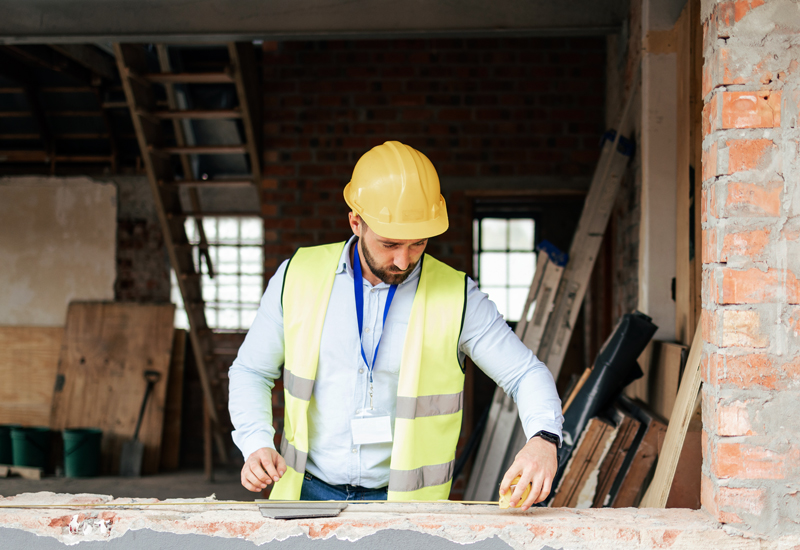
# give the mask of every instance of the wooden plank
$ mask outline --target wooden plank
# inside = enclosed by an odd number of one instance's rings
[[[186,331],[182,329],[176,329],[174,333],[165,404],[161,451],[160,466],[160,471],[170,471],[178,469],[180,460],[181,420],[183,400],[184,369],[186,353]]]
[[[682,345],[668,342],[656,342],[657,352],[649,374],[649,401],[650,409],[661,417],[669,419],[674,407],[680,383],[680,376],[685,364],[688,352],[688,347]]]
[[[566,413],[566,412],[582,388],[585,384],[592,372],[592,368],[587,368],[581,376],[575,385],[568,398],[565,402],[562,408],[562,414]]]
[[[57,44],[50,47],[81,65],[93,73],[109,81],[115,81],[117,77],[117,70],[114,61],[111,57],[94,46],[86,44]]]
[[[664,447],[658,461],[652,482],[642,502],[640,507],[664,508],[667,501],[688,427],[694,412],[701,382],[700,369],[700,362],[703,344],[702,333],[702,325],[698,325],[695,334],[681,382],[677,398],[666,433]]]
[[[117,473],[122,443],[132,438],[146,387],[144,370],[153,370],[161,373],[161,380],[153,387],[138,436],[145,446],[142,470],[144,474],[157,473],[160,457],[163,418],[173,335],[174,305],[90,302],[72,302],[69,307],[63,347],[57,375],[57,389],[54,393],[50,427],[59,431],[66,428],[93,427],[103,430],[101,472]]]
[[[157,153],[178,154],[203,154],[208,155],[221,154],[243,154],[248,152],[246,145],[236,144],[234,145],[212,145],[180,146],[150,147],[151,152]]]
[[[43,473],[43,468],[6,465],[0,465],[0,478],[4,478],[10,475],[18,475],[24,479],[33,480],[40,480]]]
[[[597,486],[592,507],[603,507],[607,505],[612,487],[621,471],[628,454],[631,450],[641,425],[640,421],[624,413],[623,418],[610,449],[600,466]]]
[[[198,120],[203,119],[237,119],[242,117],[241,111],[237,108],[233,109],[203,110],[179,110],[177,109],[152,111],[146,114],[153,117],[161,119],[194,119]]]
[[[60,327],[0,327],[0,378],[3,382],[0,386],[0,424],[20,424],[26,426],[49,426],[51,405],[64,329]]]
[[[699,401],[695,413],[690,423],[681,452],[669,496],[665,508],[671,508],[700,509],[701,505],[702,453],[702,433],[703,429],[701,409]]]
[[[614,508],[623,508],[637,506],[645,489],[644,485],[652,470],[658,456],[659,441],[666,431],[666,425],[657,418],[651,418],[641,441],[637,447],[629,469],[624,478],[617,493],[609,505]]]
[[[186,73],[175,73],[169,72],[167,73],[153,73],[140,75],[142,78],[151,82],[162,84],[207,84],[234,83],[233,76],[228,72],[208,72]]]
[[[553,507],[576,507],[580,504],[584,507],[589,507],[584,503],[586,491],[591,493],[587,504],[591,504],[591,498],[594,494],[594,488],[591,484],[592,480],[596,481],[599,465],[607,453],[617,429],[596,417],[590,420],[580,439],[566,468],[562,480],[557,489],[551,505]]]

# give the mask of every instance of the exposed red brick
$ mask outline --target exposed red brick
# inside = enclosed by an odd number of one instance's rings
[[[713,142],[708,149],[704,149],[702,155],[702,179],[704,182],[718,175],[717,168],[717,162],[718,146],[717,142]]]
[[[759,184],[732,182],[727,185],[727,197],[723,212],[723,217],[739,216],[743,217],[766,216],[779,216],[781,209],[781,194],[783,187],[783,182],[770,182]]]
[[[764,4],[766,0],[736,0],[735,4],[734,11],[735,22],[739,22],[749,11]]]
[[[762,128],[779,127],[781,123],[781,91],[770,92],[722,92],[722,107],[721,128],[727,129],[734,128]],[[711,121],[712,131],[716,129],[716,120]],[[714,96],[714,109],[716,106],[716,96]]]
[[[775,303],[783,303],[796,304],[800,303],[800,283],[792,272],[787,270],[769,269],[765,272],[755,268],[747,270],[722,269],[723,278],[721,304]]]
[[[719,261],[724,262],[728,262],[731,256],[746,256],[753,260],[759,260],[763,254],[765,249],[769,243],[770,229],[764,229],[762,230],[731,232],[727,233],[724,237]]]
[[[793,388],[797,383],[800,372],[800,359],[796,358],[791,360],[760,354],[751,354],[739,356],[725,356],[716,354],[713,361],[709,361],[709,379],[710,383],[729,384],[742,388],[752,388],[757,387],[771,390]]]
[[[707,136],[719,128],[718,101],[719,94],[715,93],[703,108],[702,119],[702,130],[703,136]]]
[[[761,320],[758,311],[746,310],[718,310],[714,314],[722,331],[721,342],[712,342],[721,347],[739,347],[764,348],[768,346],[770,340],[761,327]]]
[[[716,444],[716,453],[713,465],[713,474],[722,479],[735,478],[740,480],[765,479],[783,479],[797,469],[796,465],[800,458],[800,450],[792,449],[784,453],[779,453],[761,446],[719,441]]]
[[[775,148],[774,142],[769,139],[754,139],[752,140],[730,140],[726,142],[729,151],[728,174],[732,174],[736,172],[752,170],[760,167],[763,163],[767,162],[772,153]]]
[[[752,428],[748,410],[744,402],[737,401],[729,405],[718,404],[716,408],[717,420],[717,433],[721,436],[748,436],[754,434]]]
[[[717,248],[717,230],[713,228],[711,229],[704,229],[702,232],[702,262],[705,264],[712,263],[716,263],[720,261],[720,257]]]

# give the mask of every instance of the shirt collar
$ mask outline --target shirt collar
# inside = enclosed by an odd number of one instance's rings
[[[346,243],[343,250],[338,263],[337,274],[346,273],[353,279],[354,274],[350,257],[350,248],[357,242],[357,238],[354,234]],[[423,261],[419,261],[410,275],[400,286],[404,285],[419,278]],[[391,285],[382,282],[374,286],[377,288],[387,288]]]

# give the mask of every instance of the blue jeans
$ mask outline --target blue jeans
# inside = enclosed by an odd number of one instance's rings
[[[313,501],[321,501],[332,500],[337,501],[370,500],[387,500],[387,488],[372,489],[350,485],[330,485],[306,472],[305,474],[301,491],[300,500]]]

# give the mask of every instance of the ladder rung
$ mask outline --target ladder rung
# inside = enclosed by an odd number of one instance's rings
[[[184,212],[178,213],[170,212],[166,212],[166,217],[169,219],[177,218],[216,217],[261,217],[261,212],[232,212],[228,211],[224,212],[214,211],[203,211],[201,212]]]
[[[239,180],[180,180],[165,182],[160,180],[159,185],[170,185],[189,187],[217,187],[240,186],[251,186],[255,184],[252,179],[243,179]]]
[[[170,154],[243,154],[247,153],[247,146],[243,144],[235,145],[196,146],[170,146],[157,148],[149,146],[150,152],[158,152]]]
[[[102,104],[102,109],[128,109],[129,105],[124,101],[108,101],[103,103]]]
[[[165,110],[153,111],[149,113],[153,117],[161,119],[232,119],[241,118],[241,111],[238,109],[220,109],[216,110]]]
[[[144,79],[153,82],[163,84],[177,83],[192,84],[229,83],[234,83],[234,80],[229,71],[223,72],[209,72],[187,73],[152,73],[141,75]]]

